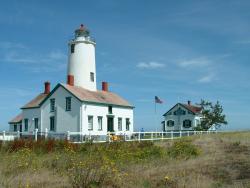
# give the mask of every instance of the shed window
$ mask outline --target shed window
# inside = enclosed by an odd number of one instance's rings
[[[93,130],[93,116],[88,116],[88,130]]]
[[[183,127],[186,128],[190,128],[192,123],[191,120],[184,120],[183,123]]]
[[[55,99],[53,98],[54,99],[50,99],[50,112],[54,112],[55,110]]]
[[[174,121],[172,120],[168,120],[167,123],[168,128],[169,127],[173,127],[174,125]]]
[[[18,131],[17,130],[17,124],[14,124],[14,132]]]
[[[50,118],[50,131],[55,131],[55,118],[56,117],[52,116]]]
[[[71,97],[66,97],[66,111],[71,111]]]
[[[24,119],[24,127],[25,131],[28,131],[28,119]]]
[[[130,119],[128,118],[126,118],[126,131],[129,131],[130,129]]]
[[[102,129],[102,117],[100,116],[98,116],[98,130],[101,131]]]
[[[118,131],[122,131],[122,118],[118,118]]]
[[[34,128],[37,129],[38,129],[38,120],[40,119],[36,118],[34,120]]]

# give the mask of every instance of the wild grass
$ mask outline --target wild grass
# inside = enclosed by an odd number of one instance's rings
[[[128,188],[145,187],[195,188],[231,187],[233,188],[250,187],[250,132],[244,132],[240,133],[228,133],[209,135],[196,136],[169,141],[149,142],[123,142],[95,144],[73,144],[66,141],[42,140],[35,142],[31,140],[21,140],[10,142],[0,143],[0,187],[87,187],[124,187]]]

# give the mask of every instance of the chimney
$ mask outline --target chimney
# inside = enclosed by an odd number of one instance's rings
[[[74,76],[72,75],[68,75],[67,78],[67,84],[73,86],[74,86]]]
[[[50,81],[49,83],[48,81],[44,83],[45,89],[44,90],[44,94],[49,94],[50,92]]]
[[[191,101],[189,99],[188,101],[188,105],[191,105]]]
[[[102,91],[104,91],[108,92],[108,83],[106,82],[102,82]]]

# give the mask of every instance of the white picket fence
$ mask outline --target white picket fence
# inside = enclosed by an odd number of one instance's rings
[[[37,129],[32,132],[4,132],[6,131],[0,132],[0,140],[5,141],[9,141],[17,139],[26,138],[34,139],[36,141],[41,138],[44,139],[50,139],[65,140],[65,139],[71,142],[78,143],[90,142],[97,143],[105,142],[126,141],[145,141],[166,140],[176,139],[178,138],[196,135],[213,134],[218,133],[218,131],[178,131],[156,132],[108,132],[108,134],[104,135],[93,135],[90,131],[87,135],[81,132],[69,132],[71,131],[63,132],[51,132],[46,130],[45,132],[39,132]]]

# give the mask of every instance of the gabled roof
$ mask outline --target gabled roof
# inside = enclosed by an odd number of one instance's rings
[[[40,94],[20,109],[38,108],[61,86],[62,87],[69,92],[79,100],[82,102],[95,103],[97,103],[107,105],[113,105],[127,107],[133,108],[133,106],[124,99],[118,95],[114,93],[105,91],[92,91],[76,86],[71,86],[67,84],[60,84],[60,83],[48,94],[43,94],[45,93]]]
[[[165,116],[166,116],[168,112],[169,112],[178,105],[179,105],[193,113],[194,115],[200,113],[201,113],[202,109],[202,108],[197,106],[186,104],[178,103],[175,105],[169,110],[164,114],[162,115]]]
[[[85,89],[81,87],[76,86],[72,86],[65,84],[61,84],[62,86],[76,97],[83,102],[90,102],[104,104],[121,106],[134,108],[133,107],[128,101],[127,101],[118,95],[114,93],[106,91],[92,91]]]
[[[21,108],[21,109],[36,108],[40,107],[40,103],[49,95],[47,94],[42,93],[40,94],[33,99],[32,100],[22,107]]]
[[[9,124],[20,123],[22,121],[22,117],[23,118],[21,113],[19,114],[10,121]]]
[[[185,104],[181,104],[184,106],[185,106],[185,108],[196,114],[196,113],[200,113],[202,110],[202,108],[197,106]]]

